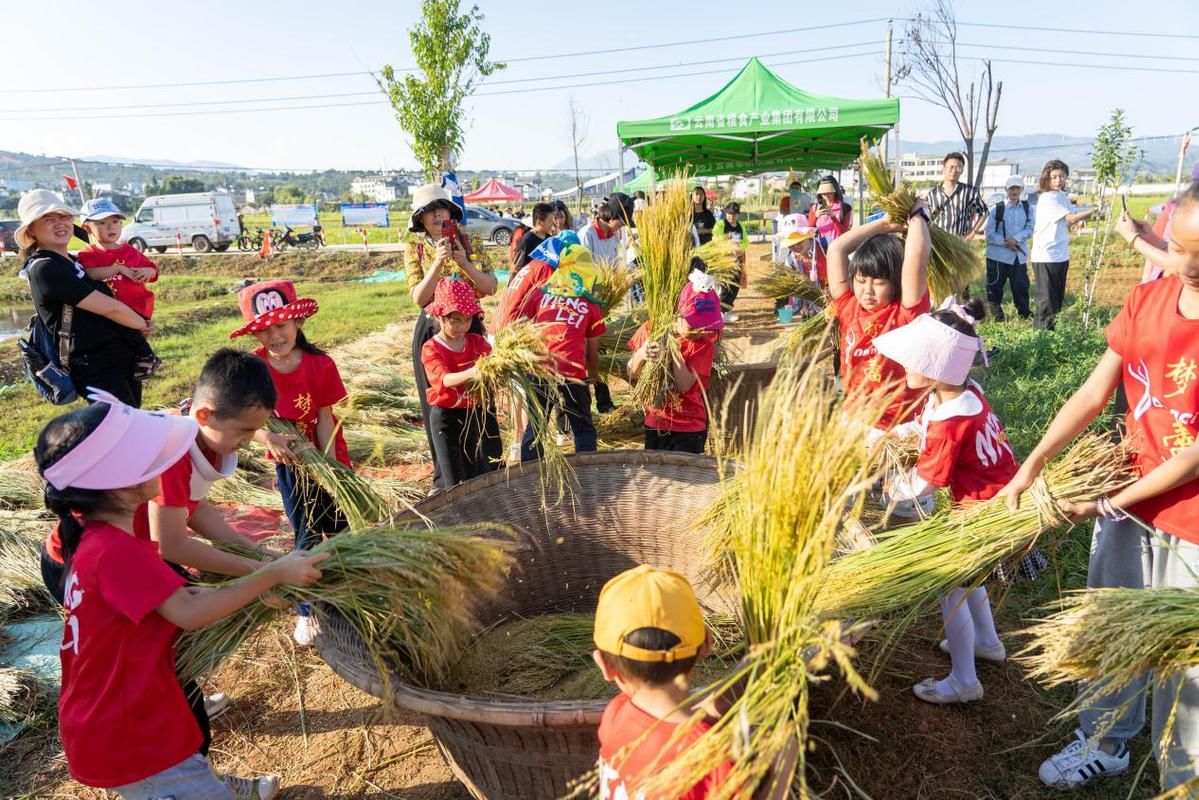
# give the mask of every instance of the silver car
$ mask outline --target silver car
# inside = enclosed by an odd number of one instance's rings
[[[484,208],[472,206],[466,206],[465,215],[465,227],[468,235],[477,235],[484,241],[507,247],[510,242],[518,220],[504,218]]]

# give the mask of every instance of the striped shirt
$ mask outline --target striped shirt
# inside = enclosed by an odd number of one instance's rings
[[[929,191],[926,200],[932,217],[932,221],[945,230],[958,236],[965,236],[971,232],[979,217],[988,214],[977,187],[959,182],[951,195],[946,194],[942,185],[938,185]]]

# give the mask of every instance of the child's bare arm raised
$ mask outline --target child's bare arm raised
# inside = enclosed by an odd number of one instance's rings
[[[904,307],[911,308],[920,303],[928,291],[928,267],[931,250],[931,237],[928,223],[923,213],[917,213],[909,219],[905,244],[905,251],[901,277],[901,299]],[[915,211],[919,212],[924,208],[923,201],[917,201]]]

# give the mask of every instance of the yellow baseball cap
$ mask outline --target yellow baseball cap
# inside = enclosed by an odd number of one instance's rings
[[[642,662],[671,662],[696,656],[705,642],[706,632],[702,611],[691,584],[681,574],[641,564],[612,578],[601,591],[596,609],[594,640],[597,647],[604,652]],[[641,628],[657,628],[672,633],[680,639],[679,644],[669,650],[646,650],[627,643],[625,639],[630,633]]]

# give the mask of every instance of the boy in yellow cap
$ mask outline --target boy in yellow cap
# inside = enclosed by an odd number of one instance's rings
[[[666,763],[674,759],[712,726],[705,722],[676,741],[672,741],[679,725],[686,722],[694,711],[686,704],[691,690],[690,674],[697,660],[707,655],[711,642],[696,595],[685,577],[643,564],[611,579],[602,590],[596,608],[593,657],[606,680],[615,682],[621,693],[608,704],[599,726],[601,800],[640,797],[638,786]],[[733,765],[725,763],[680,796],[681,800],[701,800],[717,790]]]

